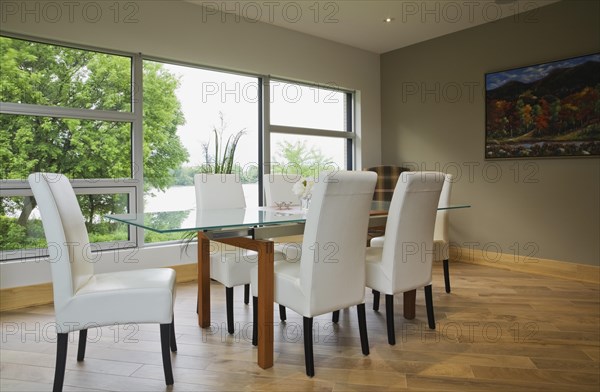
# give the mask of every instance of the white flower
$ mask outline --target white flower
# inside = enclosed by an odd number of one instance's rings
[[[314,185],[314,180],[312,179],[306,178],[302,178],[297,182],[293,185],[292,192],[293,190],[294,194],[300,198],[306,198],[310,197],[312,189]]]

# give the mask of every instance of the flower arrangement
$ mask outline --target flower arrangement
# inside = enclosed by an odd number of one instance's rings
[[[303,178],[296,182],[293,186],[292,190],[296,196],[302,199],[306,199],[311,197],[311,192],[315,182],[313,179]]]

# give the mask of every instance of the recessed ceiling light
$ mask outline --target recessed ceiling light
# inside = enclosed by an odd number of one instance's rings
[[[383,21],[386,23],[390,23],[395,20],[395,18],[389,17],[385,18]]]

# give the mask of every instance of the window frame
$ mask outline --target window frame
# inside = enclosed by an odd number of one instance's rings
[[[347,160],[345,170],[353,170],[354,166],[356,150],[356,142],[357,135],[354,130],[355,118],[355,92],[340,88],[334,87],[295,81],[283,78],[273,78],[266,76],[264,83],[263,105],[265,105],[263,123],[264,121],[264,143],[263,150],[264,174],[270,174],[271,170],[271,144],[270,142],[271,134],[286,134],[310,136],[316,136],[346,139],[346,154]],[[271,111],[271,83],[275,81],[312,88],[341,92],[345,94],[345,110],[346,114],[345,123],[346,130],[333,130],[313,128],[278,125],[272,124],[270,115]]]
[[[130,212],[137,212],[140,204],[140,196],[143,203],[143,191],[143,178],[142,165],[143,151],[141,147],[137,148],[136,143],[137,139],[142,137],[142,98],[141,90],[143,75],[138,64],[142,60],[140,55],[102,49],[84,45],[77,45],[29,36],[2,32],[2,36],[7,38],[27,41],[47,45],[59,46],[76,50],[81,50],[110,55],[131,58],[131,111],[113,111],[64,107],[12,102],[0,102],[0,114],[7,115],[17,115],[37,117],[69,118],[96,121],[107,121],[123,123],[129,123],[131,131],[131,177],[125,178],[117,178],[71,179],[71,183],[76,194],[91,194],[124,193],[128,194],[128,207]],[[1,188],[0,197],[24,197],[33,195],[27,179],[0,179]],[[113,249],[133,248],[140,245],[140,229],[129,227],[129,240],[106,243],[95,243],[94,251]],[[8,251],[0,251],[0,262],[28,259],[32,257],[4,259]],[[35,258],[44,257],[44,251],[37,249],[22,249],[23,252],[32,251],[39,251]]]
[[[127,207],[129,211],[135,211],[137,207],[136,187],[127,185],[115,185],[113,180],[103,180],[93,181],[95,185],[90,185],[91,180],[76,179],[70,181],[77,196],[82,195],[94,195],[113,194],[128,195],[128,203]],[[48,256],[47,249],[43,248],[25,248],[6,251],[0,249],[0,263],[27,259],[32,257],[36,259]],[[137,232],[134,226],[128,224],[128,239],[108,242],[95,242],[93,247],[91,247],[92,252],[130,248],[134,248],[137,241]],[[26,180],[27,188],[17,187],[7,187],[3,186],[0,190],[0,197],[32,197],[33,194]],[[23,253],[35,253],[35,256],[30,256],[12,257],[11,254],[20,252]]]
[[[1,35],[8,38],[24,40],[32,42],[131,58],[131,112],[73,108],[9,102],[0,102],[0,114],[68,118],[131,123],[131,178],[95,179],[71,179],[71,183],[76,194],[92,194],[125,193],[129,194],[129,212],[134,213],[142,213],[144,208],[143,123],[143,61],[147,60],[256,78],[258,83],[258,173],[270,173],[271,159],[270,137],[272,133],[341,138],[346,140],[346,170],[353,170],[356,159],[357,135],[355,130],[356,116],[356,91],[290,79],[228,69],[153,56],[107,49],[2,31]],[[346,100],[346,130],[342,131],[288,126],[274,125],[270,123],[270,90],[272,81],[288,83],[313,88],[325,89],[344,93]],[[151,243],[145,243],[143,229],[129,226],[129,240],[110,243],[96,243],[95,251],[119,249],[152,247],[173,244],[174,241]],[[0,197],[33,196],[30,187],[26,179],[0,179]],[[264,204],[264,192],[263,175],[258,175],[259,206]],[[37,259],[44,255],[36,255],[15,260]],[[22,249],[23,252],[33,252],[39,249]],[[0,262],[6,261],[2,257],[5,252],[0,252]]]

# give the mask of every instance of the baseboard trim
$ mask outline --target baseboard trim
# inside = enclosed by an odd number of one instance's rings
[[[52,283],[43,283],[41,284],[0,289],[0,311],[6,311],[19,309],[28,307],[53,303],[53,292]],[[183,264],[167,267],[176,270],[176,283],[182,283],[189,282],[197,280],[197,266],[195,262],[190,264]]]
[[[168,267],[176,270],[176,283],[182,283],[194,281],[197,281],[198,276],[197,267],[197,263],[191,263],[187,264],[182,264]]]
[[[581,264],[555,260],[521,256],[517,257],[513,254],[498,253],[491,251],[487,252],[484,250],[455,247],[457,248],[450,247],[450,259],[461,262],[482,265],[490,267],[522,272],[591,283],[600,284],[600,267],[596,266]]]
[[[14,287],[0,290],[0,311],[5,311],[18,309],[32,306],[48,304],[53,302],[53,292],[52,283],[43,283],[34,285]]]

